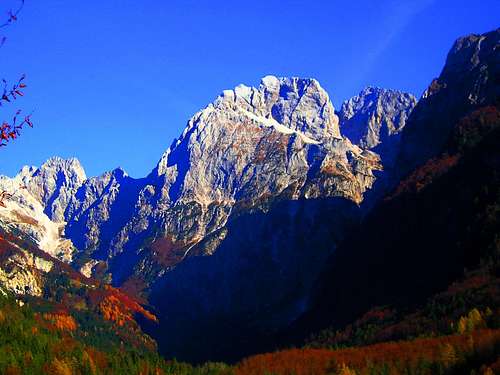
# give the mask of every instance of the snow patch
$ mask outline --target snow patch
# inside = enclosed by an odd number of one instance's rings
[[[307,136],[301,132],[289,128],[281,124],[273,118],[268,118],[261,116],[255,115],[255,114],[245,110],[240,110],[244,115],[258,122],[267,127],[271,127],[281,133],[289,135],[296,134],[301,138],[304,143],[313,144],[320,144],[321,142],[315,140]]]

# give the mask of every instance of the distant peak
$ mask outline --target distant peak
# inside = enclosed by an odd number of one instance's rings
[[[406,124],[408,118],[417,102],[416,97],[411,94],[402,92],[397,90],[387,89],[372,86],[368,86],[362,90],[359,94],[345,101],[342,105],[340,113],[341,129],[344,135],[348,137],[354,144],[366,149],[372,149],[392,136],[400,133]],[[395,149],[396,146],[392,145],[387,147]],[[385,154],[384,151],[378,150],[378,152]]]
[[[82,166],[80,162],[76,157],[64,158],[57,156],[52,156],[54,157],[50,157],[47,161],[43,163],[41,167],[46,166],[58,166],[77,167],[82,168]]]
[[[375,95],[380,96],[387,95],[404,96],[410,98],[416,98],[413,94],[394,89],[380,88],[382,87],[374,86],[366,86],[357,96],[357,97],[361,97],[369,95]]]
[[[80,162],[76,157],[64,158],[59,157],[55,156],[50,158],[40,166],[39,170],[49,170],[54,169],[64,171],[73,174],[77,175],[80,180],[82,181],[86,179],[86,174],[84,169]]]

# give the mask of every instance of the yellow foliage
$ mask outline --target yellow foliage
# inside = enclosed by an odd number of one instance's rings
[[[480,311],[476,307],[469,312],[467,316],[462,316],[459,320],[457,326],[457,332],[461,334],[469,333],[479,328],[485,328],[486,324]]]
[[[71,368],[69,364],[67,364],[64,360],[60,360],[56,358],[55,357],[49,368],[49,374],[56,375],[72,375],[73,373]]]
[[[338,374],[339,375],[356,375],[356,371],[350,368],[343,363],[339,368],[337,372]]]

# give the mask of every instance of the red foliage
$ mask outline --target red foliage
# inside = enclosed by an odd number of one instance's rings
[[[31,114],[26,116],[19,122],[18,117],[21,113],[19,109],[13,119],[11,124],[5,121],[3,123],[0,127],[0,147],[6,146],[8,142],[17,139],[20,134],[22,129],[25,124],[33,128],[33,124],[31,120]],[[7,99],[2,98],[3,100]]]
[[[479,274],[475,275],[468,277],[462,281],[453,283],[446,292],[442,293],[443,296],[452,296],[461,293],[478,289],[491,283],[491,276],[487,274]],[[498,285],[493,283],[492,283],[494,285]]]
[[[315,374],[319,375],[331,373],[340,365],[345,364],[350,368],[363,373],[368,370],[370,366],[385,365],[399,373],[407,366],[416,366],[422,359],[429,363],[437,363],[446,364],[447,359],[445,349],[449,348],[458,355],[469,354],[473,351],[486,352],[500,343],[500,330],[484,330],[475,332],[470,336],[460,335],[432,338],[424,338],[410,341],[382,343],[363,347],[338,350],[316,349],[297,349],[287,350],[270,354],[263,354],[251,357],[244,360],[236,366],[235,371],[236,375],[262,375],[267,374],[286,375],[291,374],[302,375]],[[473,344],[471,348],[471,336]],[[458,361],[464,358],[457,358]]]
[[[100,369],[104,369],[108,367],[108,361],[105,353],[99,351],[92,347],[86,347],[85,352],[88,356],[90,361],[94,364],[96,368]]]

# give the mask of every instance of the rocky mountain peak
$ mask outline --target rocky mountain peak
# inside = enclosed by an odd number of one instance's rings
[[[225,136],[232,131],[226,127],[235,122],[246,124],[247,129],[240,130],[255,133],[254,125],[277,135],[297,136],[305,143],[316,144],[341,138],[338,118],[327,93],[315,79],[289,78],[280,78],[273,76],[267,76],[262,79],[258,88],[239,85],[231,90],[224,90],[220,96],[203,110],[194,115],[189,121],[181,137],[175,141],[162,157],[157,168],[158,175],[162,175],[166,172],[168,156],[182,145],[188,137],[193,143],[206,139],[201,135],[209,133],[213,136],[215,132]]]
[[[399,168],[403,175],[443,151],[454,127],[460,118],[481,106],[496,105],[500,94],[498,86],[500,74],[500,28],[482,35],[470,35],[457,39],[447,57],[446,63],[439,77],[433,80],[415,108],[409,121],[402,138],[402,142]]]
[[[363,148],[372,149],[381,143],[387,138],[396,134],[402,131],[411,112],[418,100],[411,94],[393,90],[383,89],[375,87],[367,87],[357,95],[343,103],[340,112],[341,129],[344,135],[348,137],[353,143],[358,145]]]
[[[60,222],[64,221],[64,212],[71,198],[79,187],[86,179],[86,175],[84,170],[78,159],[74,158],[65,159],[58,157],[53,157],[49,159],[38,168],[32,167],[24,167],[16,178],[23,184],[32,195],[36,199],[45,207],[45,212],[50,219],[56,222]]]
[[[452,48],[448,53],[446,63],[442,73],[444,75],[458,74],[462,72],[470,71],[475,68],[491,56],[496,55],[498,60],[499,47],[498,40],[500,33],[500,28],[487,34],[481,35],[473,34],[458,38],[455,42]]]

